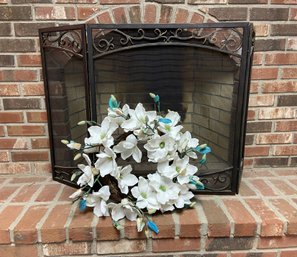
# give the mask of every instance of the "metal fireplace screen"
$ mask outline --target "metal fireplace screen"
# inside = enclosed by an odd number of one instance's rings
[[[61,139],[74,139],[79,142],[86,136],[87,127],[76,125],[80,120],[92,120],[100,122],[106,115],[108,97],[113,94],[122,102],[134,106],[141,101],[147,108],[151,108],[151,100],[147,94],[151,91],[160,95],[163,110],[171,109],[180,112],[182,119],[182,125],[203,143],[207,143],[213,150],[205,167],[199,169],[199,175],[206,188],[205,193],[234,193],[238,192],[243,162],[245,131],[252,52],[253,33],[251,23],[218,23],[214,24],[126,25],[83,25],[48,28],[40,30],[40,37],[47,105],[53,174],[55,180],[74,186],[70,178],[77,164],[73,159],[73,154],[61,143]],[[156,168],[151,163],[133,164],[135,174],[144,175]]]

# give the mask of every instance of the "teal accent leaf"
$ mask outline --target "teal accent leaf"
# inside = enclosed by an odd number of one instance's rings
[[[86,202],[86,200],[84,199],[80,199],[79,206],[79,208],[81,212],[85,211],[87,207]]]
[[[147,223],[148,228],[157,234],[159,233],[159,230],[157,226],[153,221],[149,220]]]
[[[195,186],[197,190],[204,190],[205,188],[204,184],[200,181],[194,180],[191,176],[189,184],[191,184]]]
[[[160,99],[159,95],[156,95],[154,98],[154,102],[156,103],[160,101]]]
[[[196,151],[202,154],[206,154],[211,152],[212,151],[210,147],[207,146],[202,148],[199,146],[198,145],[195,149],[195,151]]]
[[[169,119],[165,118],[161,118],[160,117],[159,122],[165,123],[163,124],[168,124],[173,122]]]
[[[117,102],[116,98],[113,96],[112,95],[109,99],[108,106],[109,104],[109,106],[112,110],[118,108],[119,108],[120,104],[121,103]]]

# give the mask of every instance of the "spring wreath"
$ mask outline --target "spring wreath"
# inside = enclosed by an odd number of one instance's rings
[[[74,159],[77,160],[82,157],[85,159],[85,164],[78,164],[79,171],[74,172],[71,179],[76,181],[81,188],[69,197],[75,201],[79,201],[79,207],[82,212],[88,207],[92,208],[95,215],[99,217],[104,216],[111,216],[114,226],[118,229],[122,228],[118,221],[124,218],[136,222],[137,229],[140,233],[144,228],[148,236],[148,229],[158,233],[158,227],[149,216],[158,211],[163,212],[190,207],[195,204],[191,200],[194,196],[191,190],[202,190],[204,186],[196,175],[198,167],[190,163],[196,162],[200,165],[204,165],[206,161],[206,156],[211,150],[206,144],[200,145],[198,139],[192,137],[189,131],[183,132],[180,124],[180,115],[176,112],[169,110],[165,115],[160,112],[160,97],[150,92],[150,96],[153,100],[155,111],[146,111],[142,103],[138,103],[134,110],[126,104],[121,107],[116,98],[112,95],[109,100],[108,116],[103,119],[101,124],[91,121],[81,121],[77,125],[88,124],[89,137],[85,138],[84,145],[73,141],[62,140],[68,147],[76,152]],[[146,162],[155,163],[156,171],[145,176],[138,177],[132,173],[133,169],[132,164],[120,166],[119,161],[131,159],[140,164],[144,158]]]

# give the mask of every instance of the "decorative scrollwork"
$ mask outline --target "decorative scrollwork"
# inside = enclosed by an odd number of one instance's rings
[[[201,182],[204,184],[206,190],[217,191],[231,190],[231,179],[232,173],[231,175],[232,170],[223,170],[225,171],[220,171],[215,173],[203,175],[201,174],[199,175],[200,177]]]
[[[115,50],[121,50],[121,48],[127,48],[134,47],[137,45],[144,45],[154,43],[186,43],[195,46],[206,46],[209,48],[214,48],[217,50],[231,54],[239,58],[241,57],[242,41],[242,29],[238,28],[190,28],[184,29],[180,28],[174,29],[161,29],[158,28],[154,29],[111,29],[107,30],[101,29],[96,31],[93,37],[93,46],[97,53],[97,57],[103,54],[106,54]]]
[[[45,47],[61,49],[62,50],[73,54],[82,57],[82,41],[81,36],[79,31],[71,30],[67,31],[42,33],[42,46]]]

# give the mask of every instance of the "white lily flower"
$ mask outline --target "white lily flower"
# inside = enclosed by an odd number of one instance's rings
[[[178,198],[175,202],[175,206],[178,208],[182,208],[186,205],[190,205],[191,203],[190,199],[194,197],[194,194],[188,189],[187,185],[180,185],[180,190],[178,196]]]
[[[83,155],[83,156],[86,161],[88,165],[80,164],[78,164],[78,168],[83,171],[83,173],[79,178],[77,182],[78,185],[82,187],[83,186],[87,184],[91,187],[93,187],[94,181],[94,175],[96,175],[98,174],[98,170],[92,166],[91,160],[90,159],[88,155],[84,154]]]
[[[117,109],[108,108],[108,116],[109,120],[119,125],[119,126],[127,119],[124,117],[128,117],[129,111],[130,109],[128,105],[126,104],[121,108],[115,108]]]
[[[148,141],[143,147],[147,150],[149,161],[154,162],[158,162],[167,160],[172,159],[173,152],[176,150],[176,144],[174,139],[169,136],[169,135],[166,134],[161,136],[157,136],[149,140]]]
[[[105,147],[109,147],[113,145],[114,141],[113,137],[112,136],[113,132],[118,128],[118,125],[110,120],[107,116],[106,118],[104,118],[101,124],[101,128],[100,126],[92,126],[88,128],[88,129],[90,136],[89,138],[85,138],[86,151],[87,150],[91,150],[93,146],[104,145]],[[93,147],[95,148],[93,152],[97,150],[97,147]]]
[[[199,144],[199,140],[195,138],[192,138],[191,133],[188,131],[187,131],[183,134],[182,134],[179,140],[178,146],[178,150],[180,153],[185,152],[189,149],[192,148],[196,148]],[[187,154],[190,157],[194,159],[197,159],[197,156],[195,152],[193,151],[188,151]]]
[[[117,167],[117,171],[115,175],[116,180],[117,179],[119,188],[123,194],[127,194],[129,190],[128,186],[134,186],[138,181],[137,177],[133,174],[131,174],[132,169],[132,165],[128,165],[123,168],[121,166]]]
[[[170,202],[172,200],[176,200],[178,197],[179,189],[177,185],[170,179],[166,177],[162,176],[158,173],[153,173],[155,174],[149,174],[148,176],[149,182],[150,180],[149,185],[153,187],[156,192],[156,196],[157,200],[160,204],[166,204]]]
[[[97,217],[106,216],[110,216],[107,205],[106,200],[107,202],[111,194],[110,193],[109,186],[102,186],[98,192],[93,192],[91,195],[90,193],[86,199],[86,202],[87,206],[92,207],[94,207],[93,211],[94,213]]]
[[[133,204],[126,198],[125,198],[120,201],[122,202],[118,204],[112,203],[109,204],[109,205],[112,209],[111,215],[113,220],[117,221],[125,217],[129,220],[131,221],[135,221],[137,217],[137,212],[132,208]]]
[[[131,109],[129,110],[129,114],[130,118],[129,119],[124,121],[121,126],[125,131],[132,131],[140,129],[145,129],[147,125],[153,126],[154,124],[154,120],[156,119],[157,115],[155,111],[146,111],[141,103],[138,103],[135,109],[136,110]],[[154,133],[151,130],[150,133]]]
[[[194,175],[198,170],[199,169],[195,166],[190,164],[189,161],[189,157],[187,156],[181,159],[177,156],[174,159],[173,163],[170,166],[168,161],[160,163],[159,163],[157,168],[159,173],[171,179],[176,178],[177,178],[178,183],[182,185],[185,184],[189,183],[190,179],[190,177]]]
[[[104,150],[104,152],[102,152],[96,155],[98,158],[96,162],[95,163],[95,167],[100,171],[100,175],[103,177],[106,175],[110,174],[114,176],[117,169],[117,164],[115,160],[116,158],[116,154],[108,147],[107,146]]]
[[[119,153],[121,153],[121,157],[124,161],[132,155],[133,159],[138,163],[141,163],[142,153],[141,151],[137,146],[138,141],[137,138],[132,134],[128,136],[125,141],[122,141],[117,145],[113,148],[114,152]]]
[[[181,117],[180,116],[177,112],[171,111],[169,109],[167,116],[166,114],[165,119],[167,119],[171,121],[170,123],[166,123],[160,122],[159,123],[158,129],[165,134],[167,134],[173,138],[175,138],[177,141],[179,138],[179,133],[183,126],[179,125],[177,125],[180,120]]]
[[[67,145],[68,148],[75,150],[80,150],[81,148],[81,144],[73,141],[70,141]]]
[[[158,204],[156,198],[156,194],[150,186],[149,185],[149,181],[142,177],[139,177],[138,185],[132,188],[131,191],[132,195],[137,199],[136,206],[140,209],[146,209],[144,208],[156,210],[159,209]]]

